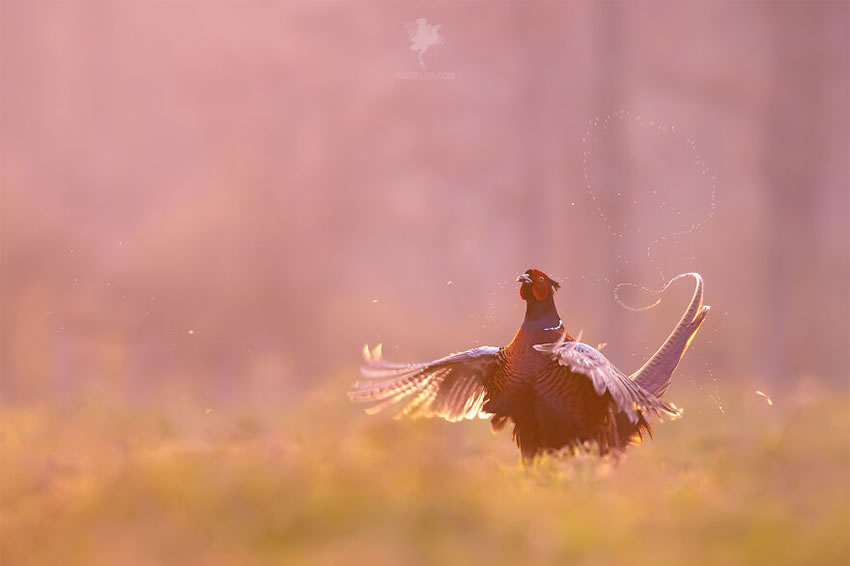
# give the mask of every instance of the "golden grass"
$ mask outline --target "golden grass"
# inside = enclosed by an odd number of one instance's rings
[[[47,410],[3,408],[0,423],[0,562],[5,565],[280,564],[707,564],[849,564],[850,486],[847,450],[850,427],[850,395],[833,391],[774,398],[774,407],[752,392],[740,390],[724,397],[724,414],[707,398],[673,399],[687,408],[683,420],[656,426],[656,435],[617,464],[588,454],[569,459],[547,458],[531,469],[523,468],[507,434],[492,436],[485,421],[452,424],[435,421],[398,422],[364,415],[344,399],[344,380],[336,380],[291,411],[280,414],[198,407],[154,410],[106,408]]]

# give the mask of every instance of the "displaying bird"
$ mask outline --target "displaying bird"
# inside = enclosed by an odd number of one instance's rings
[[[382,360],[380,346],[370,353],[368,346],[364,347],[365,366],[360,369],[365,380],[354,384],[348,395],[354,402],[378,402],[366,411],[372,414],[391,406],[397,407],[396,417],[440,417],[452,422],[479,417],[491,419],[491,428],[495,432],[512,422],[513,436],[525,461],[530,462],[540,453],[574,448],[589,443],[597,445],[601,454],[622,452],[628,445],[639,443],[645,432],[651,434],[649,417],[680,416],[680,409],[661,400],[671,381],[671,376],[711,307],[702,305],[703,281],[697,272],[679,275],[668,283],[690,276],[696,280],[696,288],[688,308],[665,342],[641,368],[628,378],[599,351],[567,334],[554,303],[554,294],[561,285],[538,269],[529,269],[517,278],[521,298],[526,302],[525,318],[513,340],[504,347],[478,347],[429,362],[412,364],[397,364]]]

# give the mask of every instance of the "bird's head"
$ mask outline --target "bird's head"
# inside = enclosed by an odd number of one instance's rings
[[[538,269],[530,269],[517,277],[517,282],[521,282],[520,295],[523,300],[541,302],[551,298],[554,292],[560,288],[560,284]]]

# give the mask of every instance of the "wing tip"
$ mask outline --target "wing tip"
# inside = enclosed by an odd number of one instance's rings
[[[664,411],[670,420],[676,420],[683,417],[684,413],[684,408],[679,407],[672,403],[663,403],[662,407]]]
[[[382,355],[382,343],[378,343],[370,352],[369,344],[364,344],[362,351],[363,360],[370,364],[381,361]]]

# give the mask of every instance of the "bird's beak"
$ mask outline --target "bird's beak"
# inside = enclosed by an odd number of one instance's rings
[[[532,283],[532,281],[531,277],[527,274],[522,274],[517,277],[516,281],[524,284],[528,283]]]

